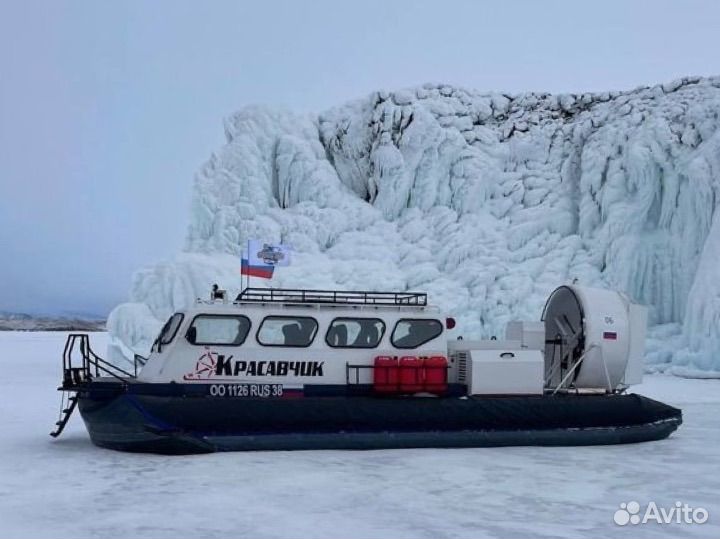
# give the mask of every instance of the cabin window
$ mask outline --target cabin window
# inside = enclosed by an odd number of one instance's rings
[[[311,344],[315,337],[318,327],[317,321],[311,317],[289,316],[268,316],[263,321],[257,333],[257,340],[261,345],[268,346],[307,347]]]
[[[200,345],[215,345],[238,346],[244,342],[249,332],[251,324],[247,317],[239,315],[199,315],[194,318],[192,323],[186,334],[186,338],[191,344]]]
[[[330,346],[336,348],[374,348],[378,346],[385,332],[385,325],[382,320],[374,318],[337,318],[332,321],[326,335],[326,343]]]
[[[168,319],[161,330],[159,335],[152,347],[152,351],[159,351],[158,346],[166,345],[172,342],[181,324],[184,317],[183,313],[175,313]]]
[[[443,329],[442,323],[438,320],[426,319],[401,319],[396,324],[391,337],[392,344],[397,348],[415,348],[437,337],[442,333]]]

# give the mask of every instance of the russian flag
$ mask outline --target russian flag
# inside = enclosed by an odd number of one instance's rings
[[[243,257],[241,260],[241,275],[245,275],[249,276],[262,278],[267,279],[273,278],[274,266],[269,264],[267,265],[250,265],[247,258]]]

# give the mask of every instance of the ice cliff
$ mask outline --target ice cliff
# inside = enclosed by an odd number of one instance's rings
[[[421,290],[458,319],[458,333],[468,336],[501,335],[506,322],[513,318],[538,319],[547,294],[558,285],[571,280],[623,290],[635,300],[650,306],[650,335],[647,358],[650,368],[693,376],[720,370],[720,212],[715,210],[720,200],[720,78],[686,78],[665,84],[622,92],[552,95],[540,92],[515,95],[479,92],[435,83],[396,92],[380,92],[312,117],[252,106],[225,119],[226,143],[197,173],[185,253],[136,273],[128,303],[116,307],[107,323],[113,336],[112,351],[145,353],[164,319],[176,309],[207,293],[214,281],[236,293],[240,287],[239,254],[248,237],[290,244],[296,249],[292,267],[279,269],[269,286]]]

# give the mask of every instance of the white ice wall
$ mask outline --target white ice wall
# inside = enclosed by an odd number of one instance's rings
[[[574,95],[525,94],[514,96],[482,93],[435,84],[396,92],[382,92],[312,117],[254,107],[235,113],[224,122],[227,142],[196,175],[192,216],[185,254],[136,274],[129,306],[120,306],[112,315],[111,331],[118,345],[144,352],[162,318],[196,296],[205,295],[212,281],[233,289],[239,287],[238,256],[248,237],[292,244],[298,253],[291,268],[279,269],[270,286],[294,286],[423,290],[459,320],[458,332],[469,337],[500,334],[506,321],[513,318],[537,319],[549,291],[567,280],[613,287],[650,306],[651,331],[648,358],[658,368],[670,367],[688,375],[696,370],[720,370],[720,271],[720,225],[715,211],[720,183],[720,79],[688,78],[668,84],[626,92]]]

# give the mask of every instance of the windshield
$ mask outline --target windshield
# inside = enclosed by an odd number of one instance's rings
[[[161,346],[171,343],[175,336],[184,317],[184,315],[180,313],[175,313],[170,317],[161,330],[159,335],[154,344],[152,350],[159,352]]]

